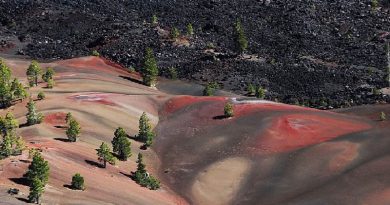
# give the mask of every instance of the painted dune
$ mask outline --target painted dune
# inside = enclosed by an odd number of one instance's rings
[[[272,205],[277,204],[307,205],[320,204],[390,204],[390,184],[388,148],[390,144],[390,125],[386,122],[379,122],[363,108],[330,112],[270,102],[220,96],[212,97],[200,97],[169,94],[137,84],[141,77],[136,73],[129,73],[125,69],[106,60],[94,57],[81,58],[42,64],[43,67],[52,66],[56,72],[54,89],[32,88],[28,91],[34,96],[41,90],[45,91],[47,98],[37,102],[38,109],[46,115],[45,121],[39,125],[20,128],[19,132],[31,147],[40,148],[51,167],[49,182],[43,197],[43,204],[242,204]],[[138,118],[145,110],[158,134],[151,150],[140,150],[141,143],[132,140],[133,156],[128,161],[103,169],[97,167],[96,147],[103,141],[110,143],[115,129],[121,125],[132,137],[138,133]],[[29,189],[21,178],[30,162],[26,154],[0,161],[0,200],[2,204],[24,204]],[[138,152],[145,154],[147,169],[163,182],[159,191],[151,191],[136,184],[129,176],[136,168],[136,157]],[[81,124],[82,132],[79,143],[69,143],[65,141],[65,114],[70,111]],[[84,175],[87,189],[82,192],[69,190],[67,186],[75,171]],[[24,69],[28,66],[28,61],[15,59],[5,59],[17,77],[25,81]],[[26,121],[25,116],[26,110],[24,102],[0,112],[12,111],[22,124]],[[223,106],[229,101],[234,103],[235,117],[227,119],[223,117]],[[22,191],[22,195],[12,196],[5,193],[10,188],[17,188]],[[390,107],[386,105],[379,108],[372,106],[372,110],[390,112]]]

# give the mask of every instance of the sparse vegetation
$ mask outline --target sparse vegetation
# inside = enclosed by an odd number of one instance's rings
[[[115,165],[116,161],[115,157],[111,153],[109,148],[108,145],[103,142],[102,143],[97,151],[98,159],[101,162],[103,162],[103,168],[107,168],[106,167],[107,162],[113,165]]]
[[[38,84],[38,76],[41,75],[42,71],[41,67],[40,66],[37,61],[33,60],[28,68],[26,72],[27,78],[28,76],[29,85],[32,86],[37,86]]]
[[[387,118],[386,113],[382,112],[380,114],[380,119],[381,121],[385,121]]]
[[[30,125],[40,124],[43,120],[44,117],[43,114],[37,112],[35,105],[35,103],[30,97],[29,103],[28,101],[26,108],[27,106],[28,112],[26,116],[27,118],[27,124]]]
[[[378,0],[371,0],[371,5],[373,9],[374,9],[378,8],[379,4]]]
[[[194,31],[193,27],[191,23],[189,23],[186,28],[187,28],[187,36],[191,36],[190,37],[194,35]]]
[[[45,88],[52,89],[53,88],[55,84],[54,79],[49,79],[47,83],[47,87]]]
[[[15,78],[11,83],[11,71],[10,69],[1,58],[0,60],[0,77],[1,75],[0,82],[0,107],[3,108],[10,106],[13,100],[22,100],[26,98],[27,97],[27,93],[25,90],[23,85]]]
[[[43,75],[42,73],[42,78],[44,82],[48,82],[51,78],[52,80],[54,75],[55,75],[55,70],[54,72],[53,68],[49,67]]]
[[[152,130],[151,126],[150,121],[145,112],[144,111],[139,120],[139,134],[137,135],[137,139],[140,141],[145,143],[144,146],[148,147],[152,145],[155,134]]]
[[[236,40],[238,47],[238,51],[239,49],[240,53],[244,53],[247,49],[248,45],[248,42],[243,28],[240,20],[238,18],[235,24],[235,30]]]
[[[215,90],[219,89],[219,85],[217,83],[213,82],[209,83],[208,83],[204,89],[203,92],[203,96],[213,96],[215,92]]]
[[[175,27],[174,26],[171,30],[171,31],[170,35],[172,39],[176,40],[180,35],[180,31]]]
[[[40,100],[46,99],[44,98],[46,97],[44,93],[44,92],[40,91],[37,96],[37,99]]]
[[[79,173],[76,173],[72,178],[72,180],[71,185],[72,189],[79,190],[85,190],[84,180],[84,176],[83,178]]]
[[[157,15],[153,15],[151,18],[151,22],[152,26],[157,26],[158,22],[158,18]]]
[[[248,84],[247,89],[247,95],[252,96],[254,96],[256,93],[256,89],[254,85],[252,84]]]
[[[30,186],[28,198],[28,200],[31,204],[32,203],[40,204],[40,199],[44,191],[45,185],[38,177],[36,177],[31,181]]]
[[[171,79],[176,80],[178,76],[178,75],[177,71],[175,67],[171,67],[167,70],[169,70],[169,76]]]
[[[32,162],[29,166],[26,176],[30,183],[30,193],[28,197],[28,198],[31,203],[35,203],[39,204],[40,202],[40,198],[44,191],[44,188],[48,181],[50,168],[48,162],[44,160],[42,156],[39,152],[35,152],[34,155]]]
[[[145,54],[143,66],[141,73],[143,80],[144,84],[148,86],[155,86],[156,82],[157,82],[158,70],[157,63],[153,53],[153,51],[151,48],[147,48]]]
[[[225,104],[224,109],[224,114],[226,118],[229,118],[234,116],[233,104],[229,102]]]
[[[73,118],[72,114],[69,112],[66,114],[65,120],[68,125]]]
[[[143,160],[143,156],[140,152],[138,155],[137,165],[137,169],[133,177],[136,182],[137,183],[144,187],[146,187],[152,190],[156,190],[160,188],[160,182],[155,178],[148,173],[147,173],[145,164],[144,164]]]
[[[260,86],[256,91],[256,97],[260,99],[264,99],[265,97],[265,89]]]
[[[100,53],[96,50],[93,50],[91,54],[91,55],[96,57],[100,57]]]
[[[47,88],[51,89],[52,88],[53,88],[55,83],[54,82],[54,78],[53,78],[55,74],[55,72],[52,67],[51,69],[50,66],[42,76],[42,78],[47,84]]]
[[[69,125],[67,130],[66,133],[67,136],[69,141],[72,142],[76,142],[78,137],[79,137],[81,130],[81,128],[79,124],[76,120],[72,118],[72,119],[69,120]]]
[[[0,159],[8,157],[12,155],[20,155],[25,148],[25,143],[21,137],[17,136],[16,129],[19,125],[18,121],[15,119],[12,113],[7,113],[5,117],[0,117],[0,126],[2,138],[2,142],[0,144]]]
[[[119,159],[123,161],[127,161],[127,160],[131,155],[131,142],[130,142],[124,129],[120,127],[118,128],[117,128],[114,134],[114,137],[112,141],[113,151],[117,154]]]

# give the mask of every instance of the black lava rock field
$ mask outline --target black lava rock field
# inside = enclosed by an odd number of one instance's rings
[[[389,86],[388,77],[390,60],[388,60],[386,46],[390,40],[390,1],[385,0],[238,0],[57,0],[0,0],[0,49],[5,50],[13,46],[24,45],[17,49],[18,55],[27,55],[40,60],[69,58],[88,55],[95,49],[105,57],[128,67],[141,68],[144,49],[150,46],[155,52],[162,75],[167,75],[168,67],[176,67],[180,78],[203,84],[213,81],[217,82],[225,89],[241,94],[245,93],[246,86],[250,83],[267,88],[267,99],[290,103],[297,103],[315,107],[329,108],[389,101],[389,97],[381,94],[378,90]],[[240,19],[249,43],[248,48],[244,55],[238,55],[233,24]],[[178,40],[174,41],[167,35],[174,26],[183,33]],[[186,35],[186,27],[190,22],[193,26],[195,35],[191,37]],[[158,25],[151,25],[151,19],[154,14],[158,17]]]

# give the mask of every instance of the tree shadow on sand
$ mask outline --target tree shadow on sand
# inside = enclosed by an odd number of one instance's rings
[[[59,141],[64,142],[70,142],[70,140],[66,138],[55,138],[53,139]]]
[[[19,128],[22,128],[30,126],[27,122],[25,123],[21,124],[20,123]]]
[[[142,81],[135,79],[125,76],[119,75],[121,76],[118,76],[122,78],[130,81],[138,84],[144,84]]]
[[[25,203],[29,203],[31,202],[27,199],[19,197],[16,197],[16,199]]]
[[[218,116],[214,116],[213,119],[216,120],[221,120],[226,119],[228,118],[224,115],[220,115]]]
[[[65,129],[69,127],[67,126],[57,125],[53,127],[60,129]]]
[[[92,166],[94,166],[100,168],[104,168],[103,165],[97,162],[90,160],[85,160],[86,163]]]
[[[29,186],[30,184],[27,178],[23,177],[19,178],[10,178],[8,179],[15,183],[21,185],[25,186]]]

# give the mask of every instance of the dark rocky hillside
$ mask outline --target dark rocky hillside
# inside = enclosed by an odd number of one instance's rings
[[[143,50],[148,46],[153,48],[156,53],[163,76],[170,65],[176,67],[179,72],[179,77],[204,84],[210,81],[217,81],[227,90],[244,93],[247,83],[259,84],[268,90],[267,98],[290,103],[298,103],[318,107],[331,107],[389,101],[389,97],[375,94],[371,91],[388,86],[386,79],[388,65],[385,46],[390,39],[390,14],[388,1],[379,1],[378,7],[373,8],[371,0],[274,0],[268,1],[256,0],[91,0],[1,0],[0,5],[1,39],[0,46],[9,47],[20,43],[5,37],[17,36],[20,41],[29,43],[26,47],[21,47],[18,53],[41,59],[66,58],[87,55],[96,49],[104,56],[128,67],[140,68]],[[178,45],[160,34],[174,27],[179,28],[184,35],[187,23],[193,23],[195,31],[195,38],[181,39],[182,42],[190,41],[189,45]],[[237,55],[234,37],[233,23],[240,18],[249,41],[249,48],[244,57]],[[149,25],[152,14],[157,14],[159,21],[159,29]],[[212,52],[205,52],[206,48],[214,48]]]

